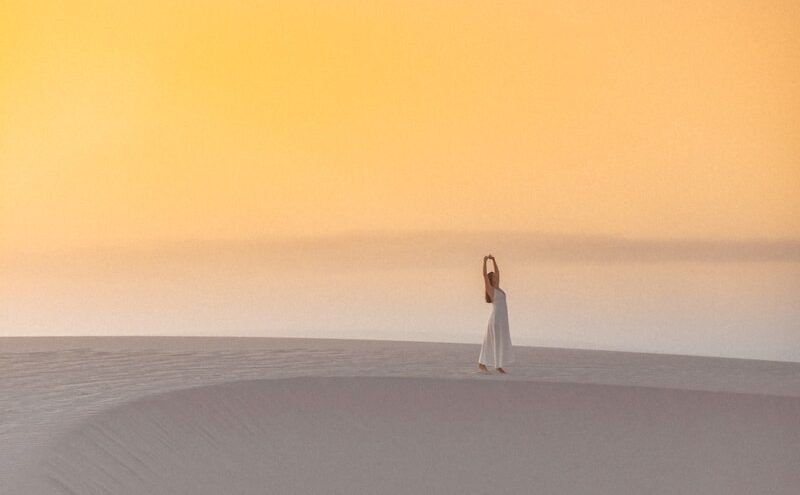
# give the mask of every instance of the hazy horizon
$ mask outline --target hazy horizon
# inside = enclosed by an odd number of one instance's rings
[[[597,234],[531,231],[458,231],[442,229],[403,231],[396,230],[370,231],[346,231],[335,234],[290,235],[269,237],[156,239],[148,241],[88,245],[20,250],[8,249],[0,253],[0,259],[36,258],[63,255],[78,255],[95,252],[168,252],[176,250],[232,249],[253,248],[260,246],[279,246],[300,247],[304,245],[339,246],[361,243],[377,243],[394,241],[406,246],[418,242],[434,242],[438,245],[466,243],[477,245],[503,244],[517,249],[530,248],[534,253],[565,258],[602,258],[610,255],[625,258],[671,259],[702,258],[706,261],[720,260],[785,261],[800,261],[800,236],[727,238],[705,237],[643,237],[608,234]],[[592,253],[595,248],[599,253]]]
[[[65,254],[27,255],[1,265],[0,306],[5,307],[0,336],[85,335],[267,336],[278,337],[343,338],[480,343],[490,308],[482,299],[481,259],[488,251],[496,255],[502,271],[501,284],[508,293],[512,340],[514,344],[800,361],[800,243],[635,241],[610,237],[522,234],[486,235],[423,232],[409,235],[341,236],[311,240],[173,243],[169,248],[91,249]]]

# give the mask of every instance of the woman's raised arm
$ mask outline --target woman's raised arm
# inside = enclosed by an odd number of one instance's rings
[[[487,302],[491,302],[494,295],[494,288],[492,284],[489,279],[487,272],[487,261],[490,256],[484,256],[483,263],[483,275],[485,287],[485,290],[487,298]]]
[[[496,276],[497,282],[498,287],[500,283],[500,271],[496,261],[494,257],[490,255],[490,259],[491,259],[494,266],[495,278]]]

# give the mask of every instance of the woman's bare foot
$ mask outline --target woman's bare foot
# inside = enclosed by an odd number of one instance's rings
[[[500,374],[505,374],[506,372],[501,368],[496,368],[497,372],[502,373]]]
[[[479,369],[484,372],[489,372],[488,368],[483,364],[481,363],[479,363]]]

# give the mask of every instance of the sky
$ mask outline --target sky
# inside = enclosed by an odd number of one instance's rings
[[[251,335],[481,342],[490,306],[483,302],[480,258],[492,252],[503,267],[514,343],[800,361],[800,7],[794,1],[397,1],[92,1],[0,0],[0,335]]]
[[[63,2],[2,0],[0,22],[0,248],[6,252],[55,251],[80,247],[145,245],[163,241],[274,238],[362,232],[410,232],[422,230],[554,232],[646,238],[776,239],[797,237],[800,228],[800,10],[795,2],[537,2],[307,1]]]

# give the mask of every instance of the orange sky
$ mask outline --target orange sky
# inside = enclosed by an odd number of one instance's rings
[[[348,231],[404,231],[421,229],[508,230],[609,234],[643,237],[779,238],[800,235],[800,9],[795,2],[465,2],[394,1],[352,2],[153,1],[63,2],[0,0],[0,250],[20,251],[194,238],[237,238],[327,234]]]

